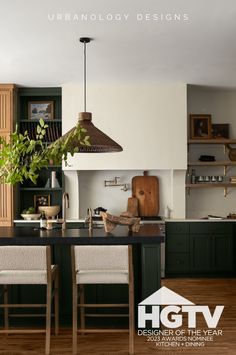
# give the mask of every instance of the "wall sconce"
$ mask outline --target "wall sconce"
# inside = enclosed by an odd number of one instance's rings
[[[127,191],[129,186],[127,185],[129,184],[125,183],[121,184],[119,181],[120,177],[115,177],[114,180],[107,180],[103,181],[105,182],[105,187],[110,187],[119,186],[123,187],[120,189],[126,192]]]

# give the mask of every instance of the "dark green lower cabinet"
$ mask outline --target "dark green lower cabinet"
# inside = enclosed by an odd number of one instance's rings
[[[193,272],[208,273],[211,271],[212,267],[212,259],[213,255],[212,244],[212,237],[206,234],[193,234],[190,238],[190,249],[191,271]]]
[[[183,227],[183,223],[179,223],[182,227],[178,226],[179,222],[168,222],[166,230],[166,276],[185,276],[189,275],[216,276],[229,276],[235,274],[235,269],[234,252],[235,248],[233,223],[227,222],[192,222],[185,222],[186,226]]]
[[[213,236],[213,243],[214,247],[213,252],[213,269],[217,271],[225,271],[232,272],[234,268],[234,263],[233,256],[235,255],[233,249],[234,248],[233,241],[233,236],[231,235],[217,235]]]

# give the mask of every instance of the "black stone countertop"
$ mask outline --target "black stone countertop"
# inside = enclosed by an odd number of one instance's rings
[[[103,228],[94,229],[92,237],[89,234],[88,229],[67,229],[63,231],[61,230],[42,230],[28,226],[26,227],[0,227],[0,245],[61,245],[59,244],[71,245],[122,245],[143,243],[150,244],[160,243],[164,242],[164,231],[160,225],[154,224],[149,224],[147,225],[142,225],[138,233],[129,233],[128,228],[121,226],[116,227],[112,233],[106,233]]]

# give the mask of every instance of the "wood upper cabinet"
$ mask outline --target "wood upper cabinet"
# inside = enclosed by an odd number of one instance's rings
[[[4,136],[7,139],[13,130],[15,118],[16,92],[16,86],[12,84],[0,84],[0,136]],[[0,184],[0,226],[9,226],[13,225],[14,213],[14,190],[12,186]]]

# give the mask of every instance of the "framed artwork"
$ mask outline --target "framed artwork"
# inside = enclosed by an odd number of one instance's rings
[[[29,101],[28,104],[28,118],[31,119],[38,119],[42,118],[43,120],[47,120],[55,118],[54,117],[54,102],[52,101]]]
[[[211,138],[211,115],[207,114],[191,114],[190,117],[190,138],[193,139],[207,139]]]
[[[47,195],[34,195],[34,207],[37,212],[39,206],[50,206],[50,196],[49,194]]]
[[[212,124],[212,138],[216,138],[214,139],[221,138],[225,138],[225,139],[229,138],[229,124]]]

